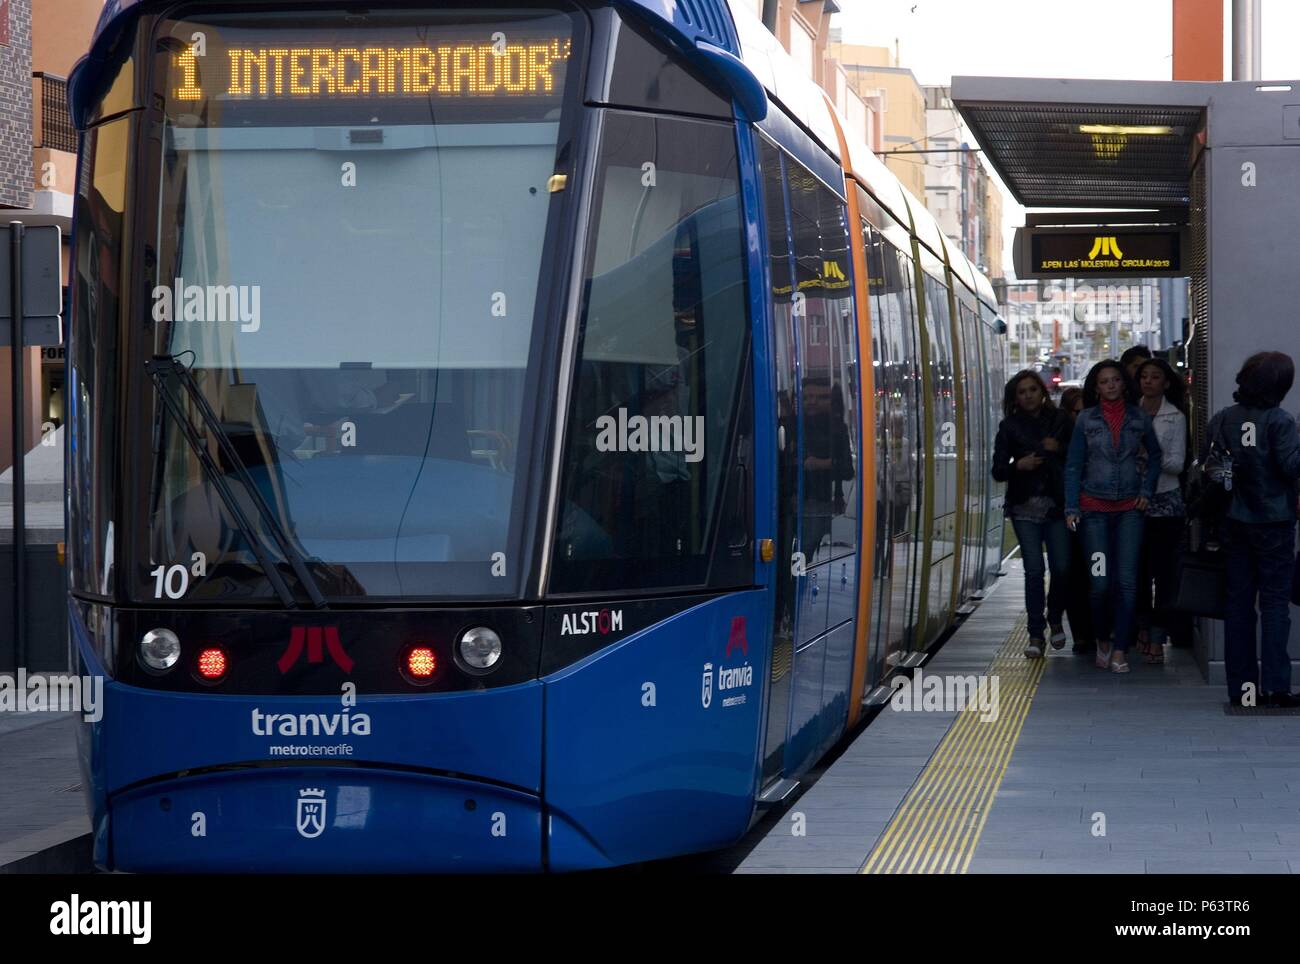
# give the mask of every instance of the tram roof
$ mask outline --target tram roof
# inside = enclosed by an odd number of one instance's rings
[[[958,278],[992,306],[997,302],[991,285],[970,263],[961,250],[944,237],[936,220],[921,200],[914,197],[873,152],[850,131],[846,131],[848,158],[842,157],[831,113],[837,113],[828,96],[806,73],[773,35],[761,24],[750,4],[730,0],[730,6],[739,37],[742,59],[767,90],[770,97],[779,102],[807,128],[829,154],[846,165],[855,176],[900,223],[911,231],[938,259],[947,261]],[[843,130],[847,127],[841,118],[839,127]]]
[[[952,80],[951,97],[989,161],[1018,202],[1027,207],[1112,208],[1186,210],[1190,203],[1190,178],[1199,134],[1202,144],[1206,109],[1220,83],[1179,81],[1164,82],[957,76]]]

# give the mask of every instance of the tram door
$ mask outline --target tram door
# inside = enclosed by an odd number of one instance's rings
[[[773,352],[778,426],[776,459],[778,514],[776,549],[776,583],[771,670],[769,674],[765,747],[761,782],[764,787],[781,777],[790,711],[798,585],[792,570],[792,558],[798,547],[799,422],[797,405],[795,355],[793,339],[793,293],[790,232],[788,226],[781,154],[765,141],[761,141],[759,153],[763,179],[773,318]]]

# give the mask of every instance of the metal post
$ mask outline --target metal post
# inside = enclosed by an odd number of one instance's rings
[[[1261,80],[1261,0],[1232,0],[1232,80]]]
[[[11,341],[11,379],[13,422],[12,450],[13,454],[12,486],[13,490],[12,516],[14,581],[13,588],[13,627],[15,672],[26,663],[25,576],[25,495],[23,426],[24,420],[23,355],[23,320],[22,249],[24,226],[20,221],[10,221]]]

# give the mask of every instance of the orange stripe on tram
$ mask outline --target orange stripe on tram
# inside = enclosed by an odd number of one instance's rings
[[[861,501],[860,511],[861,529],[858,551],[858,597],[856,614],[854,656],[846,728],[851,728],[860,716],[867,672],[871,622],[871,589],[874,577],[874,554],[876,519],[876,456],[873,433],[875,406],[874,365],[866,253],[862,227],[863,220],[858,202],[855,177],[852,170],[848,144],[830,98],[825,96],[838,139],[850,222],[849,233],[854,276],[855,314],[858,337],[858,365],[860,394],[858,408],[862,426],[862,440],[859,470]]]

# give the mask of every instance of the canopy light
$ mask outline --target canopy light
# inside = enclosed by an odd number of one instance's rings
[[[1079,133],[1099,135],[1169,135],[1173,133],[1173,127],[1166,125],[1121,125],[1085,124],[1078,127]]]

